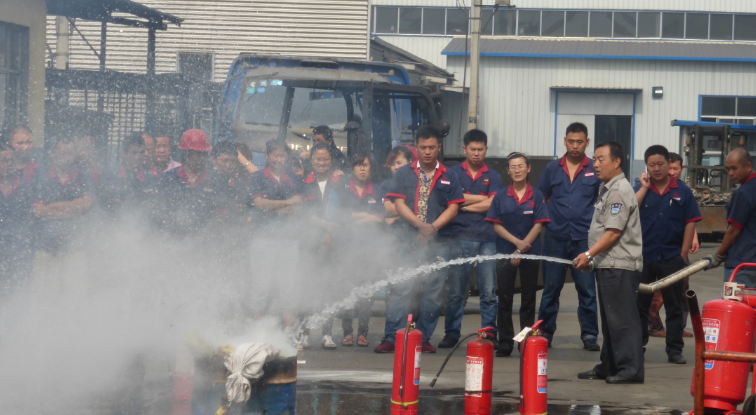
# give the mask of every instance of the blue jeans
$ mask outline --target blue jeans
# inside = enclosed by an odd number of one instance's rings
[[[553,336],[557,328],[556,322],[560,304],[559,300],[560,294],[565,282],[567,265],[543,260],[543,271],[544,287],[541,300],[538,319],[543,321],[539,328],[548,336]],[[581,328],[581,339],[596,337],[598,333],[598,325],[596,296],[595,273],[587,274],[577,270],[573,267],[570,272],[574,280],[579,299],[578,317]],[[562,240],[546,237],[544,242],[543,255],[553,257],[571,260],[588,250],[587,240],[574,241],[570,240]]]
[[[742,267],[738,272],[733,282],[741,284],[748,288],[756,288],[756,268],[752,267]],[[724,276],[724,282],[728,282],[735,268],[727,268],[726,266]]]
[[[422,332],[424,342],[429,341],[436,327],[440,315],[441,305],[441,297],[443,286],[448,274],[448,267],[419,277],[421,296],[419,316],[413,320],[417,321],[416,328]],[[406,326],[413,289],[418,279],[412,279],[395,284],[391,284],[388,298],[384,334],[383,339],[395,343],[396,332]],[[407,268],[450,259],[450,247],[448,243],[431,243],[419,246],[403,247],[398,256],[398,263]]]
[[[461,338],[460,330],[464,313],[464,299],[473,265],[470,263],[451,267],[449,271],[447,305],[445,319],[445,335],[454,338]],[[498,303],[495,293],[496,263],[495,259],[478,263],[475,267],[477,282],[480,294],[481,328],[488,327],[495,327],[489,332],[495,336],[497,332],[496,327],[496,319]],[[452,240],[451,245],[451,259],[474,257],[478,255],[496,255],[496,242],[479,242],[463,240]]]

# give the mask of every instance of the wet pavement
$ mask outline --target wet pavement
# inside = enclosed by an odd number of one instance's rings
[[[577,373],[590,369],[599,362],[599,353],[583,351],[577,317],[577,297],[573,284],[566,284],[562,292],[558,328],[549,352],[548,373],[548,400],[550,413],[640,413],[644,414],[667,413],[679,414],[691,411],[693,404],[690,389],[693,366],[692,355],[694,347],[694,338],[685,338],[683,354],[689,361],[684,365],[668,364],[664,338],[650,337],[645,358],[645,383],[638,385],[609,385],[602,381],[578,380]],[[368,337],[371,347],[339,347],[332,351],[319,348],[320,330],[311,331],[312,349],[301,352],[298,358],[305,363],[299,365],[298,414],[387,414],[394,354],[375,354],[372,349],[380,343],[384,321],[383,317],[373,316]],[[449,351],[440,348],[437,354],[422,354],[420,414],[462,414],[465,367],[465,347],[461,346],[450,360],[434,389],[427,386]],[[518,388],[519,356],[516,350],[509,358],[495,358],[493,382],[495,413],[517,413],[516,392]],[[721,298],[723,268],[694,274],[690,282],[691,288],[698,293],[700,307],[707,301]],[[462,328],[463,335],[479,328],[480,316],[476,313],[477,298],[472,296],[467,306]],[[430,343],[436,345],[443,336],[444,320],[442,316]],[[713,250],[718,244],[706,243],[699,254],[689,257],[692,263]],[[340,321],[334,321],[334,341],[340,344]],[[519,296],[515,295],[514,316],[519,308]],[[374,311],[380,310],[384,303],[376,301]]]
[[[365,383],[360,384],[335,382],[315,382],[299,381],[297,389],[297,415],[347,415],[370,414],[390,414],[390,385]],[[464,413],[464,390],[459,388],[440,390],[420,390],[419,415],[460,415]],[[588,405],[549,404],[548,414],[570,415],[635,414],[664,414],[681,415],[681,411],[665,409],[636,407],[620,407]],[[492,414],[518,414],[517,391],[496,391],[493,395]]]

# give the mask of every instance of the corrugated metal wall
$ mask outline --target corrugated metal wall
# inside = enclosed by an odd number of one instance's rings
[[[177,51],[214,52],[214,80],[223,81],[233,59],[240,53],[252,53],[272,55],[328,57],[361,60],[367,59],[368,0],[273,0],[267,1],[245,0],[141,0],[143,4],[185,19],[181,27],[169,25],[168,31],[157,31],[156,60],[156,73],[176,72]],[[109,24],[107,35],[107,68],[112,70],[144,73],[146,69],[147,30]],[[71,69],[98,69],[99,63],[89,47],[75,31],[71,39]],[[100,23],[78,21],[77,26],[94,48],[99,51],[100,35]],[[55,19],[48,16],[47,44],[55,51]]]
[[[752,0],[728,0],[722,1],[700,0],[689,0],[685,1],[675,0],[564,0],[560,1],[550,0],[516,0],[512,2],[519,8],[547,8],[592,9],[619,9],[642,10],[673,10],[696,11],[709,11],[713,12],[720,11],[750,13],[756,13],[756,2]],[[372,5],[379,5],[441,7],[455,7],[459,4],[469,7],[473,0],[372,0]],[[489,6],[494,4],[494,0],[483,0],[483,4]]]
[[[641,159],[644,150],[650,145],[660,144],[674,148],[678,148],[679,130],[670,126],[672,119],[696,120],[698,116],[699,95],[743,95],[756,96],[756,65],[747,63],[711,62],[647,61],[587,59],[508,58],[483,57],[481,61],[480,88],[480,126],[493,138],[489,144],[489,156],[500,157],[516,150],[539,156],[554,155],[555,94],[550,87],[609,88],[636,88],[644,90],[637,97],[636,106],[634,158]],[[463,57],[448,57],[449,71],[461,72]],[[652,99],[650,89],[655,86],[664,86],[664,99]],[[448,154],[452,154],[457,144],[449,141],[445,147]],[[560,140],[557,144],[557,155],[563,151]],[[557,141],[563,137],[558,133]]]

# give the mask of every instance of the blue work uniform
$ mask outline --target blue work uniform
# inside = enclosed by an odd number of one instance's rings
[[[332,193],[343,184],[338,184],[343,177],[332,172],[327,181],[323,192],[321,192],[319,184],[316,179],[314,173],[310,173],[305,179],[303,183],[303,188],[305,204],[309,211],[322,219],[330,218],[335,220],[335,215],[338,207],[339,197],[332,198]]]
[[[19,174],[24,182],[28,183],[32,182],[37,170],[40,166],[36,163],[32,161],[30,162],[22,168],[18,169]]]
[[[353,178],[348,183],[336,190],[339,195],[339,203],[344,215],[343,219],[350,222],[351,213],[367,213],[383,220],[385,211],[383,205],[383,198],[379,191],[374,190],[373,183],[369,179],[361,194],[357,188]]]
[[[538,188],[548,202],[548,210],[551,221],[546,227],[543,255],[571,260],[588,250],[588,233],[593,215],[599,187],[601,183],[596,176],[592,160],[585,155],[571,180],[565,154],[561,159],[549,162],[540,177]],[[540,305],[538,318],[543,321],[540,327],[550,341],[556,330],[556,321],[559,309],[559,298],[566,277],[567,265],[550,262],[543,262],[544,287]],[[581,329],[581,339],[595,344],[598,333],[598,317],[596,297],[595,273],[584,274],[573,267],[571,271],[579,301],[578,316]]]
[[[495,336],[497,332],[496,327],[496,315],[498,306],[495,295],[496,279],[496,260],[489,260],[474,264],[463,264],[452,267],[449,272],[445,330],[446,336],[457,339],[461,337],[461,325],[464,314],[464,300],[473,266],[475,267],[477,284],[480,296],[481,320],[481,328],[494,327],[489,333]],[[460,210],[446,227],[453,236],[452,243],[452,258],[464,258],[482,255],[494,255],[496,251],[496,236],[492,226],[485,220],[486,212],[476,213]],[[498,172],[492,170],[484,163],[473,177],[466,160],[448,169],[458,176],[464,194],[492,197],[503,188],[501,177]]]
[[[262,198],[275,201],[280,201],[287,200],[295,196],[304,197],[303,182],[296,177],[291,178],[285,173],[280,176],[277,181],[266,165],[261,171],[254,172],[250,177],[248,185],[248,192],[252,201],[257,198]],[[256,228],[258,233],[268,235],[274,233],[276,226],[282,225],[288,218],[274,212],[267,212],[260,209],[255,209],[255,218]]]
[[[649,284],[666,277],[686,267],[687,264],[681,255],[686,225],[702,219],[696,200],[691,190],[684,184],[671,177],[668,185],[661,193],[652,183],[639,207],[639,212],[642,234],[643,271],[641,275],[640,283]],[[683,289],[683,280],[661,290],[664,303],[666,319],[666,351],[669,356],[681,353],[684,346],[683,331],[685,324]],[[649,336],[648,332],[649,310],[654,295],[638,293],[637,303],[641,321],[643,344],[647,344]],[[640,190],[641,186],[637,185],[633,188],[636,193]]]
[[[536,295],[541,261],[524,259],[515,267],[510,260],[502,260],[499,265],[497,276],[498,309],[497,324],[500,335],[499,347],[507,356],[514,349],[513,338],[515,334],[512,312],[516,278],[519,270],[520,277],[521,299],[519,317],[520,329],[532,326],[535,322]],[[550,221],[543,194],[537,189],[533,189],[528,183],[525,193],[521,199],[516,194],[513,185],[509,186],[506,192],[502,191],[496,194],[487,214],[486,221],[500,224],[517,239],[524,240],[536,224],[541,223],[546,224]],[[496,246],[498,253],[511,254],[516,252],[516,246],[497,235]],[[532,244],[527,254],[537,255],[541,253],[540,234]]]
[[[91,176],[81,172],[77,166],[72,167],[67,181],[63,181],[57,174],[55,169],[51,166],[41,167],[32,181],[32,204],[37,203],[48,204],[58,202],[70,202],[86,196],[94,197]],[[65,248],[69,243],[77,226],[82,223],[82,215],[76,218],[62,219],[37,219],[33,220],[34,236],[34,248],[47,251],[55,251]]]
[[[688,223],[700,221],[702,217],[695,198],[689,187],[670,176],[670,182],[666,189],[660,193],[656,187],[651,185],[639,209],[643,239],[643,261],[661,261],[680,256],[682,247],[685,228]],[[633,190],[637,192],[642,186],[636,185]]]
[[[157,193],[157,187],[159,182],[156,177],[146,173],[145,169],[141,169],[129,174],[123,166],[117,172],[104,175],[102,182],[101,190],[98,195],[101,205],[107,209],[111,214],[117,214],[122,211],[130,211],[141,207],[143,203],[153,199]]]
[[[22,180],[21,172],[16,172],[7,192],[0,192],[0,302],[4,301],[8,295],[15,291],[28,276],[31,270],[31,253],[29,228],[31,207],[30,202],[30,186]]]
[[[406,205],[412,210],[413,214],[418,215],[419,196],[423,179],[429,185],[425,223],[432,223],[451,205],[464,203],[463,191],[456,174],[448,170],[438,162],[433,177],[426,178],[420,169],[420,161],[400,167],[392,178],[387,196],[395,201],[400,198],[405,200]],[[447,243],[452,234],[445,227],[439,230],[436,240],[428,244],[414,244],[418,233],[417,229],[400,216],[394,225],[398,230],[400,240],[411,247],[399,251],[399,263],[421,261],[430,263],[450,259],[450,248]],[[423,342],[428,342],[436,327],[440,313],[441,303],[441,293],[448,274],[448,267],[427,275],[420,282],[421,299],[417,327],[422,333]],[[384,328],[384,340],[393,343],[396,331],[405,326],[409,309],[414,281],[405,281],[391,286],[391,294],[388,299],[386,320]]]
[[[736,240],[728,250],[724,264],[726,269],[725,278],[727,282],[735,267],[743,263],[756,263],[756,173],[749,176],[733,194],[730,202],[727,207],[727,214],[729,226],[734,226],[740,228],[741,232]],[[734,280],[743,283],[749,287],[756,287],[756,276],[754,276],[754,268],[742,268]]]
[[[198,231],[205,227],[211,217],[212,209],[211,195],[213,190],[209,186],[208,172],[204,171],[191,183],[183,165],[166,172],[160,177],[158,189],[160,198],[159,207],[160,222],[165,230],[177,235],[184,235]]]
[[[441,164],[437,162],[436,174],[431,178],[430,191],[428,198],[427,215],[426,223],[433,223],[451,204],[462,204],[465,200],[458,176],[453,172],[449,171]],[[393,177],[386,196],[394,201],[398,198],[404,199],[407,205],[417,216],[420,186],[420,161],[400,167]],[[404,233],[405,237],[411,242],[417,235],[417,229],[400,217],[397,223]],[[438,231],[438,237],[448,239],[453,235],[447,226]]]
[[[576,170],[573,180],[571,182],[565,156],[560,159],[551,161],[540,176],[538,188],[549,202],[548,209],[551,221],[547,227],[545,234],[547,238],[555,238],[561,240],[587,240],[589,227],[593,216],[594,206],[601,182],[597,179],[592,164],[592,160],[586,156]]]
[[[499,191],[503,189],[501,177],[498,172],[489,169],[484,163],[474,178],[468,169],[467,160],[460,164],[450,167],[449,170],[455,173],[459,179],[464,194],[488,196],[494,196]],[[445,228],[456,239],[480,242],[494,242],[496,239],[496,235],[491,225],[486,222],[486,215],[481,213],[472,213],[464,212],[460,210],[457,215]]]
[[[550,218],[543,194],[538,189],[534,189],[528,184],[522,199],[518,199],[513,184],[509,186],[506,193],[502,192],[497,193],[486,216],[485,221],[501,224],[509,233],[523,241],[536,223],[550,223]],[[510,242],[505,240],[497,235],[496,241],[498,254],[513,254],[517,248]],[[541,255],[541,240],[539,236],[532,244],[527,254]]]

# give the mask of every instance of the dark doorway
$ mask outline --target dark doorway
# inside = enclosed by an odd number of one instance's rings
[[[605,142],[614,141],[618,143],[622,146],[625,153],[625,159],[623,162],[623,170],[629,181],[632,146],[632,116],[600,115],[595,115],[595,122],[594,148],[598,145]]]

